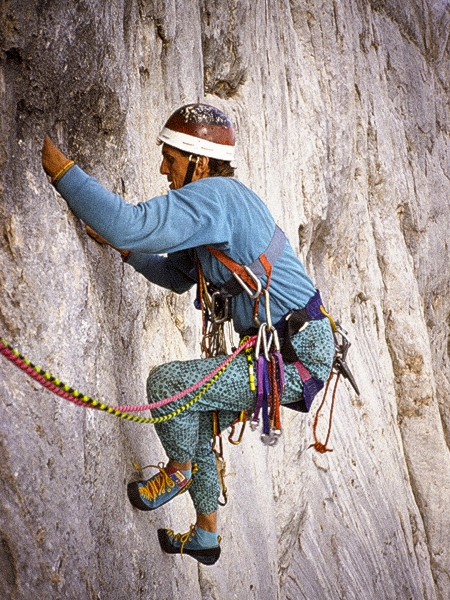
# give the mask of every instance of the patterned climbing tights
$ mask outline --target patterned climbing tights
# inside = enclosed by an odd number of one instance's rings
[[[220,491],[214,454],[212,450],[212,411],[218,410],[221,431],[226,429],[242,410],[247,410],[250,415],[255,407],[256,394],[249,389],[248,365],[245,353],[241,353],[231,363],[220,377],[194,405],[174,418],[156,425],[156,431],[169,458],[177,462],[186,462],[191,460],[198,465],[198,471],[194,476],[189,491],[197,512],[204,514],[211,514],[217,510]],[[156,402],[190,386],[208,374],[223,361],[222,357],[181,362],[177,361],[161,365],[150,373],[147,383],[148,402]],[[324,381],[328,378],[334,355],[334,345],[329,319],[324,319],[310,322],[304,330],[293,336],[292,343],[299,357],[312,376]],[[302,393],[302,382],[294,365],[285,364],[286,387],[281,403],[286,404],[298,401]],[[152,411],[152,416],[157,417],[170,413],[186,402],[186,397],[175,402]]]

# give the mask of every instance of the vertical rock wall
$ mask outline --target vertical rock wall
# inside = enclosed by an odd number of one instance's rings
[[[155,529],[164,525],[183,532],[195,517],[187,496],[151,514],[138,514],[127,503],[124,484],[137,474],[130,461],[155,464],[165,458],[152,426],[125,422],[102,413],[80,409],[51,395],[2,358],[0,362],[0,588],[3,598],[204,599],[449,598],[450,483],[449,338],[450,319],[448,221],[450,186],[448,11],[445,2],[407,0],[277,1],[159,0],[39,2],[4,0],[1,6],[0,111],[0,238],[1,334],[31,360],[86,393],[114,404],[144,402],[147,370],[163,361],[199,356],[199,325],[190,294],[180,297],[147,284],[111,250],[99,247],[52,189],[40,168],[40,148],[46,131],[88,172],[132,203],[165,192],[155,137],[167,115],[183,102],[205,100],[222,108],[238,126],[238,177],[259,192],[290,237],[334,315],[347,326],[353,343],[349,358],[362,393],[358,398],[345,383],[339,388],[331,442],[334,452],[320,455],[310,449],[312,417],[284,412],[284,434],[278,447],[267,449],[249,432],[240,448],[227,448],[229,503],[220,513],[223,555],[215,567],[205,569],[190,559],[161,555]],[[326,420],[319,421],[320,435],[326,435]]]

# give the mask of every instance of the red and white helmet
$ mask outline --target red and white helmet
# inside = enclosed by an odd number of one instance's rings
[[[203,104],[188,104],[178,109],[171,115],[158,136],[158,140],[175,148],[197,155],[228,161],[232,161],[234,157],[235,138],[233,125],[223,112],[212,106]]]

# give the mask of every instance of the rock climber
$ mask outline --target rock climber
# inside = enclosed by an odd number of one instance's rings
[[[331,326],[322,309],[320,295],[284,234],[276,225],[267,207],[255,193],[234,177],[235,135],[233,125],[223,112],[207,104],[189,104],[178,109],[172,114],[157,137],[162,150],[161,174],[167,177],[169,188],[167,194],[133,205],[107,190],[64,155],[46,135],[42,151],[42,163],[53,184],[75,214],[103,241],[120,250],[125,261],[151,282],[180,294],[197,285],[197,297],[216,292],[222,312],[228,310],[235,330],[240,337],[258,334],[260,324],[270,322],[281,343],[284,367],[284,390],[280,403],[307,413],[314,396],[329,376],[333,361],[334,345]],[[220,430],[225,430],[241,411],[254,412],[259,390],[248,383],[251,360],[245,352],[235,358],[194,405],[155,427],[168,458],[167,464],[160,462],[157,473],[149,479],[128,484],[128,498],[133,506],[144,511],[154,510],[188,490],[197,513],[196,523],[184,534],[176,534],[170,529],[158,529],[159,542],[165,553],[185,553],[204,564],[214,564],[220,556],[220,538],[217,532],[217,514],[220,488],[212,444],[212,412],[218,416]],[[163,364],[150,373],[147,383],[148,401],[152,402],[169,397],[211,373],[224,357],[213,357]],[[182,399],[151,411],[153,416],[166,415],[184,403]],[[237,275],[233,265],[243,266]]]

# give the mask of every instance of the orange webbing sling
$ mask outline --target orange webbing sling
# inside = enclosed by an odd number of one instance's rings
[[[218,260],[232,272],[234,276],[226,282],[220,286],[220,290],[224,295],[235,296],[241,293],[243,289],[236,276],[240,278],[243,282],[253,290],[258,289],[255,280],[251,275],[252,273],[256,278],[260,278],[266,275],[267,279],[266,290],[269,286],[272,273],[272,267],[283,251],[286,243],[286,237],[283,231],[276,225],[273,236],[266,250],[250,265],[245,266],[238,263],[232,259],[223,252],[211,246],[206,247],[215,257]]]

